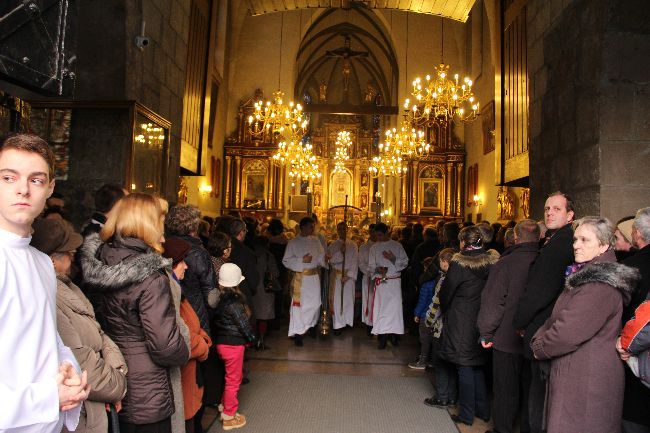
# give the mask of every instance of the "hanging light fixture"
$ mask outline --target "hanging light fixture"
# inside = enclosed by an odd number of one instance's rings
[[[404,158],[409,159],[420,158],[429,153],[431,146],[426,140],[424,131],[414,128],[406,118],[402,123],[399,129],[395,128],[389,129],[385,132],[385,145],[389,146],[395,153],[400,155]]]
[[[289,171],[288,173],[290,178],[313,179],[320,178],[321,174],[316,157],[312,151],[312,145],[309,143],[305,143],[300,145],[296,148],[297,152],[294,158],[289,163]]]
[[[352,143],[349,131],[340,131],[337,136],[335,152],[333,159],[334,161],[334,168],[332,173],[336,173],[345,171],[345,164],[349,159],[349,149]]]
[[[372,158],[369,168],[370,177],[376,178],[380,176],[401,176],[407,173],[407,159],[402,156],[402,153],[395,148],[392,143],[388,142],[379,144],[379,155]]]
[[[267,132],[277,134],[286,139],[290,140],[302,138],[308,125],[308,121],[303,113],[303,108],[300,103],[295,103],[292,101],[285,103],[284,98],[285,94],[280,90],[281,86],[282,56],[283,33],[284,13],[281,16],[281,32],[279,52],[278,89],[273,94],[272,100],[255,102],[253,114],[248,117],[250,133],[255,137],[259,137]]]
[[[466,77],[460,82],[459,74],[453,74],[453,80],[449,70],[451,66],[444,64],[444,22],[441,17],[441,62],[434,70],[434,75],[427,75],[423,81],[418,76],[412,83],[413,87],[411,95],[415,98],[412,104],[410,99],[406,99],[403,109],[407,110],[412,125],[429,125],[439,122],[447,122],[453,120],[464,122],[472,122],[476,117],[479,110],[479,104],[472,90],[473,81]]]

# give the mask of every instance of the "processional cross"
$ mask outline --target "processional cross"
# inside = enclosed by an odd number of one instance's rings
[[[344,35],[344,46],[333,50],[326,51],[326,55],[330,57],[340,57],[342,60],[342,71],[344,83],[344,90],[346,93],[349,89],[349,76],[351,72],[350,61],[351,59],[359,57],[368,57],[370,52],[364,51],[355,51],[351,49],[351,39],[349,35]]]

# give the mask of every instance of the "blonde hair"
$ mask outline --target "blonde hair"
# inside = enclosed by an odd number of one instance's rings
[[[158,197],[143,193],[133,193],[118,200],[100,233],[101,240],[106,241],[115,236],[136,238],[141,240],[159,253],[163,252],[161,241],[164,231],[164,219],[168,209],[167,201]]]

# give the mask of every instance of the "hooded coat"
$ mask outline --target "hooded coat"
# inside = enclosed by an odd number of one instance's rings
[[[170,380],[170,368],[184,365],[189,359],[188,346],[181,335],[178,325],[167,273],[171,265],[171,259],[165,259],[137,238],[116,238],[103,244],[97,235],[91,235],[85,241],[81,251],[81,261],[86,281],[100,294],[97,298],[101,303],[106,334],[110,336],[120,349],[126,361],[129,371],[127,378],[127,393],[123,401],[123,410],[119,413],[120,421],[132,424],[148,424],[164,420],[174,413],[174,397]]]
[[[108,421],[105,407],[105,403],[115,403],[121,400],[125,395],[127,382],[126,376],[127,370],[125,361],[117,346],[102,330],[96,320],[92,306],[77,286],[64,276],[57,275],[57,329],[62,340],[72,351],[82,370],[88,371],[88,382],[91,386],[89,397],[85,402],[76,431],[80,433],[105,433],[108,429]],[[69,431],[64,427],[63,432]]]
[[[583,433],[616,433],[621,431],[621,421],[624,387],[624,367],[615,348],[616,340],[621,330],[621,316],[624,304],[629,303],[631,291],[639,277],[636,270],[615,262],[614,252],[610,250],[567,278],[564,290],[556,302],[551,316],[532,338],[531,347],[536,358],[542,360],[551,360],[551,364],[546,401],[546,421],[548,433],[578,432]]]
[[[463,251],[454,255],[451,261],[439,294],[440,305],[443,321],[441,344],[439,355],[442,359],[460,366],[479,366],[485,364],[485,354],[479,342],[479,333],[477,325],[477,319],[481,303],[481,294],[487,280],[490,267],[497,262],[499,255],[496,251],[473,250]]]

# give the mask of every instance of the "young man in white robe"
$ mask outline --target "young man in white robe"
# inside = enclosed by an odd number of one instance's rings
[[[333,295],[330,302],[330,309],[333,310],[333,323],[334,335],[340,335],[342,330],[348,326],[353,328],[354,322],[355,289],[358,270],[358,253],[356,244],[351,240],[347,238],[347,227],[345,222],[341,222],[336,226],[338,239],[329,246],[327,255],[330,265],[330,290]]]
[[[375,224],[370,224],[368,228],[369,230],[369,239],[359,247],[358,257],[359,269],[362,274],[362,296],[361,319],[367,328],[367,334],[370,335],[372,327],[372,310],[373,306],[368,302],[372,299],[371,293],[373,285],[371,283],[372,271],[369,267],[369,255],[371,246],[375,243],[375,235],[374,230]]]
[[[377,223],[375,229],[376,243],[370,248],[369,259],[369,267],[372,271],[372,276],[374,285],[371,302],[373,306],[372,318],[373,322],[372,334],[378,336],[378,349],[385,349],[389,335],[393,347],[398,345],[398,335],[403,334],[404,330],[401,283],[401,271],[408,266],[408,258],[401,244],[389,238],[388,227],[385,223]]]
[[[12,134],[0,140],[0,310],[2,314],[0,325],[0,431],[8,433],[59,433],[64,425],[70,431],[76,430],[82,403],[89,395],[86,372],[82,373],[70,349],[63,345],[56,328],[56,278],[52,262],[49,257],[30,246],[32,221],[42,212],[46,200],[53,192],[54,156],[46,142],[34,135],[26,134]]]
[[[310,217],[305,217],[300,222],[300,234],[288,243],[283,259],[284,266],[294,272],[290,285],[291,297],[290,320],[288,336],[293,338],[296,346],[303,346],[303,335],[311,328],[315,327],[318,321],[321,303],[321,292],[319,267],[323,267],[325,263],[325,252],[320,240],[314,234],[314,222]]]

